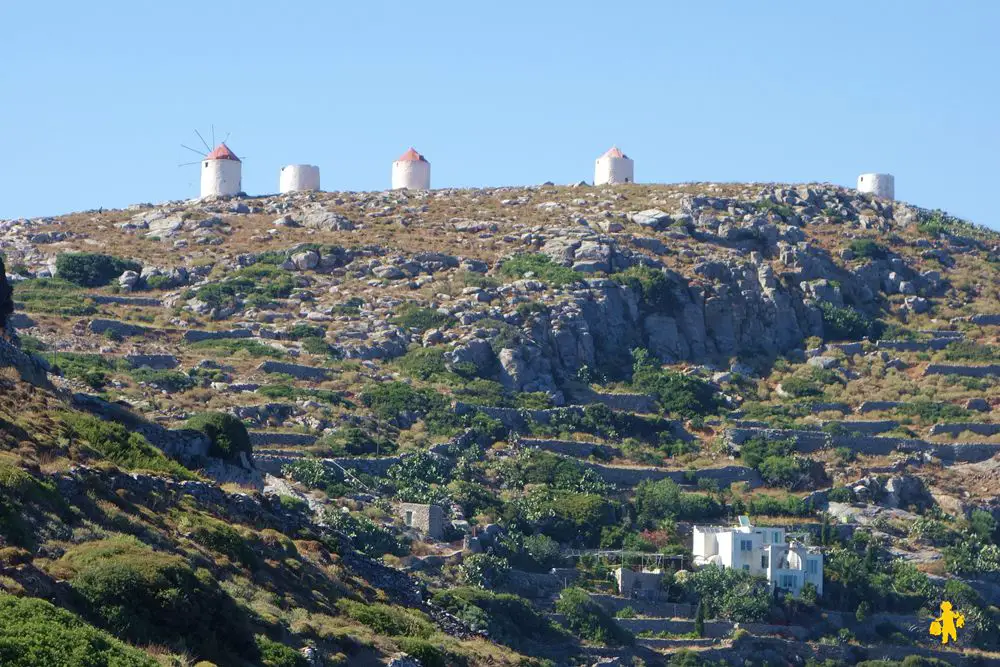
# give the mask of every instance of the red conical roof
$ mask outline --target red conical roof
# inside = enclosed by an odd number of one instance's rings
[[[623,153],[617,146],[614,146],[606,152],[602,157],[617,158],[623,158],[628,159],[628,156]]]
[[[206,157],[207,160],[231,160],[240,162],[240,160],[225,143],[221,143],[210,153]]]
[[[417,161],[426,162],[426,159],[413,148],[411,146],[404,154],[399,157],[397,161]]]

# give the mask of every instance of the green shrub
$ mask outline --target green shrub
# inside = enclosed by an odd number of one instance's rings
[[[948,361],[960,361],[984,363],[992,363],[1000,361],[1000,347],[994,345],[978,343],[973,341],[966,341],[964,340],[951,343],[944,349],[943,354],[944,359]]]
[[[139,272],[143,269],[138,262],[123,259],[108,255],[87,253],[66,253],[58,255],[56,262],[57,275],[62,279],[74,284],[84,287],[98,287],[106,285],[126,271],[130,270]]]
[[[326,511],[325,518],[328,526],[333,530],[337,531],[347,537],[359,551],[371,557],[380,557],[386,554],[391,554],[399,556],[405,555],[409,552],[406,543],[397,538],[386,526],[379,524],[364,516],[337,510]]]
[[[201,431],[209,437],[211,444],[209,452],[211,456],[230,461],[239,461],[241,453],[245,453],[249,461],[252,454],[252,449],[248,433],[244,424],[234,416],[227,413],[214,412],[198,413],[188,419],[186,424],[187,428]]]
[[[926,422],[936,422],[960,420],[969,418],[970,414],[965,408],[949,403],[940,403],[922,400],[904,402],[894,409],[901,414],[918,418]]]
[[[423,639],[428,639],[434,630],[434,626],[425,615],[419,612],[379,603],[364,603],[343,598],[337,601],[337,608],[344,614],[370,628],[378,634],[400,637],[415,637]]]
[[[558,287],[565,286],[583,279],[584,275],[567,267],[557,264],[547,255],[539,253],[518,255],[503,260],[500,265],[500,273],[506,277],[517,280],[524,278],[527,273],[533,274],[533,279]]]
[[[295,387],[287,384],[262,385],[255,392],[268,398],[276,399],[281,398],[294,400],[301,399],[311,399],[333,405],[340,405],[352,407],[352,403],[346,399],[343,393],[337,391]]]
[[[709,618],[719,618],[739,622],[760,622],[766,618],[770,609],[772,598],[771,588],[763,577],[755,577],[748,572],[734,568],[722,568],[712,564],[693,573],[687,580],[686,587],[696,595],[705,609],[705,615]]]
[[[145,279],[147,288],[153,290],[158,290],[169,289],[173,284],[173,280],[170,276],[162,275],[152,275]]]
[[[876,322],[863,313],[850,307],[838,307],[826,301],[818,303],[822,313],[824,329],[824,339],[829,341],[848,340],[859,340],[867,336],[873,336],[876,332]]]
[[[856,257],[875,259],[886,259],[888,256],[888,250],[882,245],[869,238],[859,238],[851,241],[848,247],[853,251]]]
[[[830,490],[828,494],[828,500],[832,502],[849,503],[855,502],[856,498],[853,490],[848,487],[838,487]]]
[[[399,308],[397,314],[391,321],[398,326],[408,329],[415,329],[421,333],[431,329],[443,329],[449,327],[454,321],[454,317],[432,308],[422,307],[414,303],[406,303]]]
[[[510,565],[507,559],[490,553],[478,553],[465,558],[459,567],[462,579],[467,585],[489,590],[496,589],[506,583],[510,570]]]
[[[714,413],[720,404],[711,385],[697,378],[685,375],[659,366],[645,349],[636,349],[632,351],[633,359],[633,370],[632,385],[636,390],[654,395],[659,406],[665,413],[687,418]]]
[[[154,370],[147,367],[141,367],[130,372],[131,377],[136,381],[153,387],[157,389],[173,393],[187,390],[194,386],[194,380],[188,375],[179,371],[167,370]]]
[[[812,505],[795,496],[790,494],[782,496],[775,496],[767,494],[754,494],[746,504],[746,512],[754,516],[811,516],[813,510]]]
[[[152,446],[141,434],[129,430],[122,424],[104,421],[97,417],[80,413],[65,413],[60,417],[67,438],[83,442],[102,457],[127,470],[166,473],[184,479],[196,479],[195,475],[177,462],[168,458],[158,449]]]
[[[267,357],[281,360],[286,354],[281,350],[253,339],[208,339],[193,343],[189,346],[195,350],[214,351],[222,355],[232,355],[242,352],[251,357],[256,358]]]
[[[325,338],[326,331],[323,327],[310,325],[303,323],[297,323],[286,331],[286,335],[293,340],[301,340],[307,338]]]
[[[669,479],[655,481],[647,480],[640,482],[635,491],[636,526],[646,528],[654,528],[665,519],[669,518],[686,521],[695,521],[715,518],[723,515],[724,508],[715,499],[703,494],[682,492],[677,484]]]
[[[78,616],[37,598],[19,598],[0,592],[0,663],[6,667],[77,667],[81,666],[156,667],[159,663],[144,652],[126,645],[111,635],[86,623]]]
[[[117,369],[117,365],[110,360],[98,354],[93,354],[62,352],[54,352],[41,355],[57,371],[66,377],[78,380],[97,390],[104,388],[109,381],[109,373]]]
[[[33,313],[44,313],[71,316],[83,316],[95,314],[97,310],[92,299],[82,297],[79,287],[65,280],[54,278],[41,278],[19,281],[13,285],[14,295],[17,301],[22,302],[26,311]]]
[[[242,564],[254,570],[259,566],[259,559],[252,546],[239,530],[227,523],[206,515],[187,512],[178,517],[178,527],[195,542],[215,552],[225,555],[231,560]]]
[[[451,667],[457,664],[456,657],[443,647],[424,639],[408,637],[404,637],[396,641],[400,649],[420,662],[421,667]]]
[[[795,444],[794,440],[768,440],[763,437],[756,437],[748,440],[740,446],[740,456],[744,464],[757,470],[767,485],[772,486],[792,487],[807,473],[809,460],[794,456]]]
[[[606,645],[628,645],[634,641],[630,633],[619,626],[603,607],[593,601],[585,590],[578,588],[567,588],[562,591],[555,604],[556,611],[565,617],[568,628],[582,638]]]
[[[84,602],[90,615],[101,625],[117,635],[138,643],[162,643],[185,644],[194,650],[217,655],[245,655],[254,649],[244,616],[207,571],[194,572],[182,557],[155,551],[133,538],[113,538],[77,545],[68,550],[55,565],[66,574],[72,588]]]
[[[530,648],[529,642],[551,642],[563,639],[545,615],[539,612],[528,600],[513,594],[501,594],[470,587],[452,587],[434,594],[433,603],[443,608],[464,621],[475,630],[487,631],[490,639],[515,648]]]
[[[611,276],[614,281],[632,288],[639,292],[643,309],[649,312],[660,313],[669,313],[674,311],[678,305],[673,293],[674,286],[665,273],[661,270],[646,266],[633,266],[622,272],[616,273]]]
[[[437,348],[427,348],[419,347],[411,350],[394,363],[407,375],[416,379],[427,381],[433,378],[447,374],[448,370],[444,350]]]
[[[359,427],[347,426],[339,429],[333,433],[320,439],[316,444],[329,448],[329,456],[364,456],[368,455],[381,456],[390,455],[396,452],[398,445],[387,438],[371,435]]]
[[[309,662],[295,649],[270,639],[263,635],[255,635],[255,644],[260,654],[261,664],[265,667],[309,667]]]

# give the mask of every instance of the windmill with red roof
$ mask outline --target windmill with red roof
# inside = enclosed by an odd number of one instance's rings
[[[202,159],[198,163],[200,167],[200,197],[221,196],[229,196],[238,194],[242,192],[242,160],[225,144],[225,139],[213,149],[208,144],[199,132],[195,130],[196,134],[209,152],[205,153],[182,144],[183,148],[202,155]],[[214,144],[214,126],[212,136]]]
[[[617,147],[614,146],[596,160],[595,165],[595,185],[634,183],[634,162]]]
[[[393,189],[430,190],[430,163],[412,147],[392,163],[392,173],[391,180]]]

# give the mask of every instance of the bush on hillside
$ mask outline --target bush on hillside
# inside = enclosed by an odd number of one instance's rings
[[[274,641],[263,635],[255,635],[255,643],[260,655],[262,667],[309,667],[309,663],[304,656],[294,649],[278,642]]]
[[[502,594],[470,587],[458,587],[440,591],[433,596],[433,603],[451,613],[477,631],[487,631],[491,639],[515,648],[523,647],[526,642],[546,642],[559,639],[559,634],[548,619],[527,600],[516,595]]]
[[[227,413],[211,412],[197,414],[188,419],[186,427],[201,431],[209,437],[211,444],[209,452],[211,456],[230,461],[239,461],[240,452],[247,454],[248,461],[253,453],[248,433],[244,424],[236,417]]]
[[[0,592],[0,663],[6,667],[74,667],[80,665],[112,665],[116,667],[156,667],[159,663],[144,652],[129,646],[107,633],[85,622],[78,616],[37,598],[19,598]]]
[[[547,255],[539,253],[521,254],[503,260],[500,265],[500,273],[509,279],[520,280],[530,273],[533,279],[558,287],[567,285],[583,279],[584,275],[570,268],[556,263]]]
[[[83,287],[100,287],[108,284],[124,272],[129,270],[139,272],[143,269],[138,262],[123,259],[108,255],[88,253],[65,253],[58,256],[56,262],[57,275],[64,280]]]
[[[415,329],[421,333],[431,329],[443,329],[449,327],[454,321],[454,317],[448,314],[440,312],[434,308],[422,307],[412,303],[406,303],[399,308],[396,316],[391,320],[394,324],[409,329]]]
[[[607,611],[591,598],[585,590],[578,588],[567,588],[562,591],[555,605],[557,612],[565,616],[568,628],[582,638],[606,645],[628,645],[634,642],[632,635],[621,627]]]
[[[185,468],[179,463],[167,457],[158,449],[154,447],[140,434],[129,430],[122,424],[102,420],[95,416],[79,413],[65,413],[61,418],[66,435],[71,441],[75,440],[82,441],[102,457],[127,470],[166,473],[185,479],[195,479],[195,475]]]
[[[853,253],[857,257],[873,259],[885,259],[888,255],[887,248],[871,239],[865,238],[853,239],[848,246]]]
[[[724,509],[715,499],[703,494],[682,492],[677,484],[670,479],[656,481],[644,480],[636,488],[634,502],[636,510],[636,526],[646,528],[654,528],[666,518],[688,521],[697,521],[715,518],[723,515]]]
[[[872,336],[876,334],[877,325],[875,321],[863,313],[851,307],[838,307],[828,302],[820,302],[819,306],[821,310],[824,328],[824,340],[831,341],[843,341],[860,340],[868,336]]]
[[[654,395],[659,406],[665,413],[687,418],[714,413],[721,406],[711,385],[697,378],[664,368],[654,361],[646,349],[635,349],[633,353],[633,370],[632,385],[638,391]]]
[[[676,309],[677,303],[673,293],[674,286],[665,273],[661,270],[646,266],[637,265],[610,276],[614,281],[632,288],[640,293],[642,306],[645,310],[655,313],[670,313]]]
[[[434,626],[426,616],[420,612],[380,603],[368,603],[342,598],[336,602],[337,608],[344,614],[370,628],[378,634],[400,637],[414,637],[426,639],[434,632]]]
[[[58,575],[68,578],[72,588],[84,602],[88,613],[102,626],[117,635],[138,643],[181,644],[208,655],[245,655],[254,651],[245,617],[234,602],[218,586],[213,576],[206,570],[193,571],[183,557],[156,551],[133,538],[111,538],[77,545],[69,549],[55,565]]]
[[[722,568],[712,564],[695,572],[687,579],[686,586],[700,601],[703,606],[707,618],[719,618],[739,622],[759,622],[765,619],[770,609],[772,598],[771,588],[763,577],[756,577],[745,571],[733,568]]]

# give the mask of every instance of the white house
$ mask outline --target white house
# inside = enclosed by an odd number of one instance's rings
[[[221,143],[201,161],[200,195],[202,198],[210,196],[227,195],[234,195],[242,192],[241,173],[242,162],[225,143]]]
[[[430,190],[430,163],[412,147],[392,163],[392,173],[391,177],[392,189]]]
[[[821,596],[823,589],[823,555],[796,541],[786,542],[784,529],[773,527],[754,527],[747,516],[740,516],[736,527],[695,526],[693,530],[693,559],[695,567],[715,564],[724,567],[739,568],[759,576],[765,576],[772,587],[789,591],[794,595],[799,595],[805,583],[813,584]]]
[[[595,161],[595,185],[634,183],[634,161],[614,146]]]
[[[858,176],[857,184],[857,190],[862,193],[872,193],[877,197],[891,200],[894,199],[894,177],[892,174],[880,173],[865,173]]]

